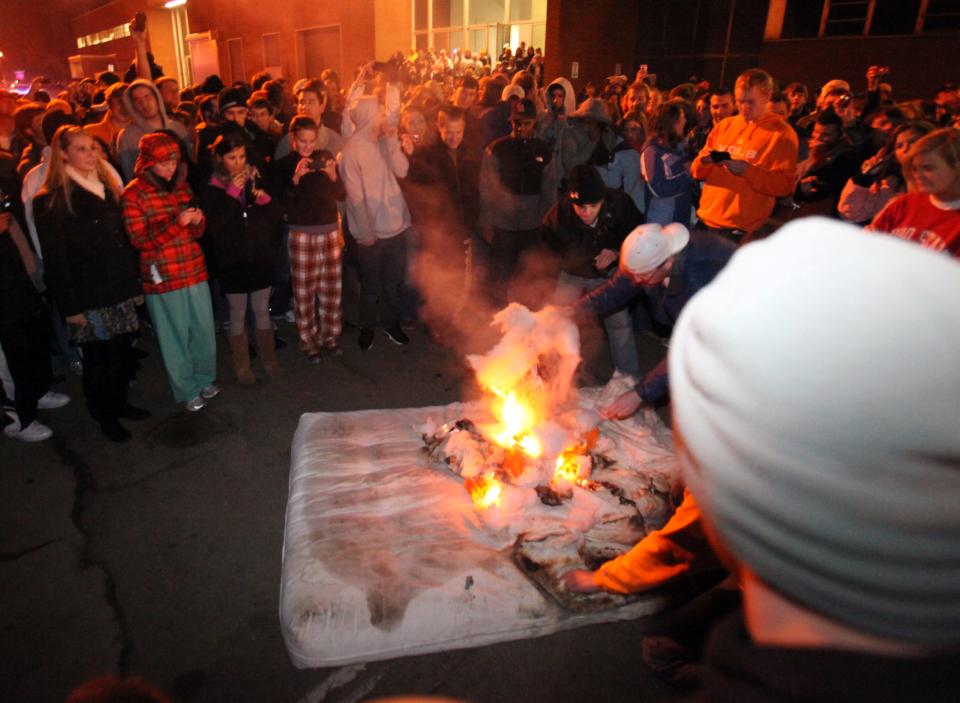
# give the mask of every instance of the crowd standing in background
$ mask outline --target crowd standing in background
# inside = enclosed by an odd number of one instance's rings
[[[429,268],[452,268],[466,297],[486,297],[499,305],[515,296],[532,260],[556,277],[557,301],[602,317],[616,369],[639,378],[637,389],[608,410],[618,416],[666,398],[665,391],[650,394],[633,350],[637,331],[667,334],[682,304],[717,272],[693,264],[719,237],[734,246],[765,237],[790,219],[815,214],[840,218],[956,256],[960,249],[957,124],[960,119],[960,94],[954,85],[898,103],[884,67],[870,66],[861,93],[840,77],[817,88],[797,83],[779,84],[761,69],[747,70],[730,89],[694,79],[665,91],[643,65],[632,80],[622,75],[587,84],[580,95],[563,76],[543,83],[543,53],[534,47],[505,47],[498,57],[467,51],[416,51],[359,67],[349,83],[331,70],[291,81],[262,73],[228,87],[215,75],[194,86],[181,86],[151,60],[144,31],[134,31],[136,57],[123,76],[105,71],[52,96],[39,78],[24,96],[0,94],[0,184],[4,199],[2,257],[6,308],[1,338],[8,436],[38,440],[50,435],[31,407],[67,402],[48,388],[54,371],[82,369],[87,404],[108,438],[121,442],[131,435],[117,420],[146,413],[127,404],[120,380],[134,377],[141,325],[156,333],[174,399],[197,411],[217,395],[216,332],[222,326],[239,384],[257,381],[249,357],[256,351],[269,378],[279,375],[277,320],[295,321],[299,348],[312,365],[341,354],[343,285],[355,276],[360,302],[358,346],[369,350],[378,328],[394,344],[407,345],[409,325],[424,321],[441,344],[463,303],[452,302],[430,320],[421,277]],[[663,277],[627,267],[620,246],[642,222],[666,226],[677,223],[692,231],[686,246],[657,264]],[[22,350],[41,347],[48,334],[57,349],[52,373]],[[102,291],[106,268],[120,282]]]

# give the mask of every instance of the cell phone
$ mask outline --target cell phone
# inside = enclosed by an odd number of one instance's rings
[[[640,71],[644,73],[648,73],[648,65],[646,64],[641,64],[639,68]]]
[[[144,32],[146,25],[146,17],[145,13],[141,12],[137,12],[133,19],[130,23],[130,27],[131,31],[140,32]]]
[[[317,171],[324,169],[328,162],[328,158],[323,155],[316,155],[311,157],[311,168]]]
[[[185,206],[184,210],[196,209],[200,209],[200,204],[196,198],[191,198]]]
[[[731,155],[726,151],[722,151],[712,150],[709,154],[711,160],[715,163],[719,163],[727,160],[731,160]]]
[[[841,109],[845,109],[850,105],[852,101],[852,97],[849,95],[843,95],[837,100],[837,104]]]

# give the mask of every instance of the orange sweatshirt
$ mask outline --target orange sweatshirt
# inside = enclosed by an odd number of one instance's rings
[[[796,169],[798,150],[798,139],[793,129],[775,113],[769,113],[754,122],[747,122],[740,114],[727,118],[713,127],[703,148],[693,162],[691,171],[694,178],[704,181],[698,216],[709,227],[741,230],[752,232],[759,228],[771,214],[777,197],[784,197],[793,193],[796,183]],[[732,158],[747,161],[749,165],[743,176],[736,176],[724,167],[703,160],[713,150],[729,152]]]
[[[594,574],[594,584],[602,589],[622,594],[636,593],[659,587],[679,577],[718,568],[720,564],[711,547],[703,530],[700,510],[691,494],[685,490],[683,500],[671,518],[661,529],[649,534],[626,553],[602,565]]]

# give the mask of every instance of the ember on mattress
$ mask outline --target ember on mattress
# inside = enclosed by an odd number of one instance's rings
[[[336,666],[540,636],[593,623],[636,618],[656,612],[668,604],[663,594],[628,598],[605,594],[607,608],[580,613],[563,607],[524,574],[513,559],[518,528],[496,529],[486,523],[458,478],[430,464],[418,428],[429,420],[451,423],[477,410],[460,403],[442,407],[303,414],[293,440],[289,492],[284,538],[280,608],[281,629],[292,661],[299,668]],[[664,486],[674,482],[670,435],[653,412],[621,422],[605,422],[600,433],[610,438],[621,465]],[[561,508],[541,507],[542,514],[532,522],[540,534],[567,544],[581,538]],[[587,389],[580,394],[580,407],[592,407],[600,391]],[[659,509],[659,515],[648,515],[651,530],[665,520],[670,511]]]

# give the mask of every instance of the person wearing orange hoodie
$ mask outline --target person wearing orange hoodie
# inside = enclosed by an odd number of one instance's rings
[[[773,89],[773,78],[761,69],[749,69],[737,78],[734,92],[739,113],[714,125],[703,148],[692,163],[691,171],[694,178],[704,181],[698,214],[702,226],[725,236],[738,244],[761,227],[772,212],[777,198],[792,194],[796,185],[796,167],[798,152],[798,140],[795,132],[781,117],[768,111],[767,105]]]

